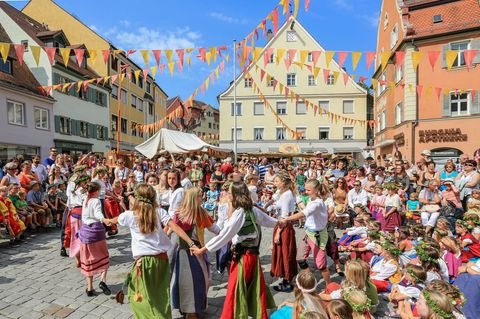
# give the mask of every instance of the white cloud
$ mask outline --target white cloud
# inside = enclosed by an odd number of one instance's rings
[[[363,14],[358,16],[359,18],[365,22],[370,26],[374,28],[376,28],[378,27],[379,17],[379,12],[377,11],[370,14]]]
[[[195,47],[195,41],[199,39],[201,35],[195,32],[191,32],[189,28],[178,29],[173,31],[164,31],[162,32],[142,26],[132,31],[121,31],[116,33],[113,39],[114,42],[120,46],[125,48],[144,49],[167,49],[186,48]]]
[[[334,4],[339,7],[344,9],[351,10],[353,9],[353,6],[351,2],[350,1],[352,0],[334,0]]]
[[[120,25],[122,25],[122,26],[127,28],[131,26],[131,22],[128,20],[120,20]]]
[[[90,25],[89,28],[94,31],[97,32],[98,30],[98,28],[94,25]]]
[[[210,12],[209,16],[214,19],[224,22],[232,24],[247,24],[248,22],[248,20],[244,18],[241,19],[229,16],[219,12]]]

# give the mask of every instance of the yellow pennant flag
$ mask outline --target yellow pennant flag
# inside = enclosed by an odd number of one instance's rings
[[[205,87],[207,91],[209,87],[210,78],[207,78],[205,81]]]
[[[307,59],[308,55],[309,52],[306,50],[300,50],[300,63],[302,64],[302,68],[305,63]]]
[[[283,93],[284,85],[281,83],[279,83],[279,92],[281,96]]]
[[[428,97],[431,93],[432,87],[428,86],[425,91],[425,95]]]
[[[141,70],[138,70],[134,71],[134,76],[137,83],[138,83],[140,74],[141,72]]]
[[[381,54],[381,58],[382,72],[384,71],[388,63],[390,56],[390,52],[382,52]]]
[[[443,89],[443,93],[446,97],[450,95],[450,88],[447,87]]]
[[[173,75],[174,71],[175,62],[174,64],[174,62],[170,62],[169,64],[168,62],[168,67],[171,75]]]
[[[215,74],[217,79],[219,78],[219,68],[218,66],[215,70]]]
[[[285,54],[285,49],[277,49],[276,60],[276,64],[278,65],[282,59]]]
[[[408,84],[408,88],[410,93],[413,93],[413,85],[412,84]]]
[[[356,69],[360,59],[362,55],[362,52],[352,52],[352,67],[355,72],[355,68]]]
[[[254,63],[260,58],[261,52],[263,48],[259,47],[256,47],[254,51],[254,55],[253,62]]]
[[[390,91],[391,89],[392,93],[395,88],[395,82],[393,81],[389,81],[389,84],[388,84]]]
[[[313,70],[313,74],[315,79],[317,78],[321,69],[317,67],[314,67]]]
[[[378,85],[378,80],[373,78],[372,79],[372,86],[374,90],[376,90]]]
[[[38,46],[30,46],[31,52],[33,57],[35,61],[37,66],[39,65],[40,59],[41,48]]]
[[[299,5],[299,0],[294,0],[294,10],[293,17],[296,18],[298,13]]]
[[[210,65],[212,56],[210,52],[207,52],[205,56],[206,60],[208,65]]]
[[[325,53],[326,65],[328,69],[329,65],[331,62],[335,53],[334,51],[326,51]]]
[[[9,54],[10,48],[10,44],[8,43],[0,43],[0,53],[4,62],[5,64],[6,62]]]
[[[70,84],[71,83],[68,83],[64,84],[62,88],[62,92],[65,92],[68,87]]]
[[[140,52],[144,60],[146,66],[148,67],[149,61],[150,51],[148,50],[140,50]]]
[[[119,77],[120,84],[124,79],[125,77],[125,73],[121,73]]]
[[[164,50],[165,55],[167,58],[169,64],[173,62],[172,61],[173,51],[171,50]]]
[[[448,69],[452,68],[453,64],[457,58],[458,56],[458,51],[452,50],[447,50],[446,53],[446,62]]]
[[[419,51],[413,51],[412,54],[412,62],[414,70],[415,71],[417,70],[418,64],[419,64],[422,57],[423,53]]]
[[[228,64],[229,60],[229,56],[228,53],[225,57],[225,60]]]
[[[337,80],[339,76],[340,72],[336,71],[333,72],[334,80],[334,84],[338,83],[337,82]]]
[[[217,48],[215,47],[211,47],[209,50],[210,53],[213,58],[213,61],[216,62],[217,52]]]
[[[60,53],[62,57],[64,65],[67,66],[70,56],[71,49],[69,48],[59,48]]]
[[[116,57],[116,55],[124,52],[123,50],[119,49],[115,50],[113,50],[113,57]]]
[[[108,83],[108,81],[110,77],[111,76],[105,76],[103,79],[104,86],[106,83]]]
[[[83,86],[83,81],[79,81],[77,84],[77,91],[78,93]]]
[[[292,103],[295,98],[296,94],[292,91],[290,93],[290,100]]]
[[[89,58],[93,66],[96,62],[98,54],[98,50],[94,49],[92,49],[88,50],[88,52]]]

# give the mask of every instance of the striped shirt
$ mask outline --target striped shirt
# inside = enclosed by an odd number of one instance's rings
[[[266,173],[268,169],[269,165],[267,165],[259,164],[258,167],[258,174],[260,178],[261,181],[263,181]]]

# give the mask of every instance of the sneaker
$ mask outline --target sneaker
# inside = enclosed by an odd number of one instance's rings
[[[110,295],[111,293],[110,289],[108,287],[105,282],[101,281],[99,285],[99,287],[103,292],[106,295]]]

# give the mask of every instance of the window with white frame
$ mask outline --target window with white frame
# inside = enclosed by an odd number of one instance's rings
[[[237,132],[236,137],[237,141],[243,140],[242,139],[242,130],[241,128],[237,128]],[[233,127],[231,130],[231,138],[233,142],[234,139],[234,133],[235,129]]]
[[[10,124],[19,125],[25,125],[25,105],[22,103],[17,102],[9,100],[7,100],[8,119],[8,123]]]
[[[133,121],[131,121],[131,135],[133,136],[137,136],[137,123]]]
[[[296,74],[292,73],[288,74],[287,75],[287,86],[296,86]]]
[[[96,138],[100,140],[104,140],[105,138],[103,127],[101,125],[97,125],[96,128]]]
[[[48,110],[40,108],[34,108],[34,113],[35,127],[38,129],[42,129],[47,130],[49,129],[48,118]]]
[[[296,114],[299,115],[306,114],[307,112],[306,108],[306,104],[303,102],[297,102],[296,105]]]
[[[286,129],[282,127],[277,127],[276,130],[276,139],[279,140],[285,140],[286,138]]]
[[[398,24],[395,24],[395,25],[392,30],[390,34],[390,49],[391,49],[395,46],[398,41]]]
[[[71,133],[71,119],[66,117],[61,117],[59,118],[60,124],[59,133],[61,134],[65,134],[70,135]]]
[[[385,13],[384,21],[383,26],[384,24],[384,29],[388,26],[389,20],[389,18],[388,13]]]
[[[468,115],[470,110],[470,105],[469,93],[465,93],[459,94],[455,93],[451,93],[450,96],[450,106],[451,116],[457,116]]]
[[[403,77],[403,64],[402,64],[397,67],[396,65],[395,68],[395,82],[397,83],[401,81]]]
[[[274,81],[275,81],[274,77],[270,77],[267,81],[267,86],[269,87],[273,87],[274,85]]]
[[[319,130],[319,140],[328,140],[329,138],[329,134],[330,128],[326,127],[320,127]]]
[[[80,121],[80,136],[83,137],[88,137],[89,127],[89,126],[88,122]]]
[[[334,85],[335,83],[335,79],[334,75],[329,75],[327,78],[327,85]]]
[[[276,105],[277,114],[280,115],[286,115],[287,113],[287,102],[277,102]]]
[[[264,140],[264,128],[254,128],[254,140]]]
[[[466,65],[466,63],[464,55],[464,51],[469,49],[470,45],[470,41],[466,41],[462,42],[450,43],[450,49],[453,50],[458,51],[458,55],[453,64],[453,67],[461,67]]]
[[[330,101],[326,100],[321,100],[319,101],[318,101],[320,109],[322,109],[327,112],[329,112],[330,108]]]
[[[306,127],[297,127],[296,130],[296,135],[297,139],[303,140],[306,139],[306,129],[307,131]]]
[[[382,118],[381,113],[377,115],[377,120],[376,131],[379,132],[381,131],[382,122]]]
[[[401,102],[397,104],[395,108],[395,124],[398,125],[402,123],[403,119],[403,106]]]
[[[287,38],[287,42],[293,42],[297,41],[297,35],[295,31],[287,31],[287,35],[286,33]]]
[[[238,102],[237,101],[236,108],[236,114],[237,116],[241,116],[242,114],[242,106],[241,108],[242,104]],[[234,116],[235,114],[234,105],[235,104],[231,103],[231,116]]]
[[[146,92],[150,94],[151,92],[151,82],[147,81],[146,84]]]
[[[354,112],[354,101],[352,100],[344,100],[343,103],[343,113],[346,114],[353,114]]]
[[[310,86],[314,86],[316,85],[316,81],[314,76],[312,75],[308,75],[308,85]]]
[[[346,140],[352,140],[354,137],[354,131],[353,127],[344,127],[343,130],[343,139]]]
[[[263,102],[255,102],[254,105],[254,115],[264,115],[264,113],[265,107]]]
[[[377,96],[379,96],[385,91],[387,87],[386,82],[386,71],[380,76],[378,85],[377,86]]]
[[[307,62],[313,62],[313,56],[312,52],[308,52],[307,58]]]
[[[248,88],[252,87],[253,82],[252,79],[253,78],[245,78],[244,81],[244,85],[247,89]]]

